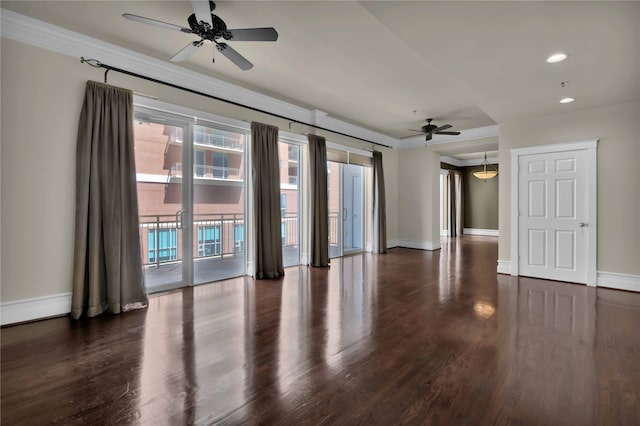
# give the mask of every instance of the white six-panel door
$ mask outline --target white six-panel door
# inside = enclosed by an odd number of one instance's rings
[[[589,234],[588,209],[588,163],[587,150],[576,150],[535,154],[518,156],[518,251],[519,255],[518,266],[520,275],[581,283],[587,283],[587,265],[588,259],[587,246]]]

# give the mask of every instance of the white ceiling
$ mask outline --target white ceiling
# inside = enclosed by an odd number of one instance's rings
[[[212,52],[205,46],[181,66],[309,108],[325,111],[332,116],[396,138],[403,138],[416,134],[406,129],[419,128],[425,117],[435,117],[438,124],[451,123],[456,131],[488,126],[504,120],[556,113],[640,99],[640,2],[409,2],[389,1],[357,2],[347,1],[238,1],[217,3],[216,13],[232,28],[274,26],[280,34],[276,43],[232,42],[233,47],[255,64],[251,71],[241,71],[217,53],[215,64],[211,63]],[[2,7],[166,61],[195,37],[126,20],[120,16],[126,12],[185,26],[187,17],[192,11],[190,2],[182,1],[20,1],[2,1]],[[544,58],[556,51],[569,52],[569,60],[558,64],[546,64]],[[573,104],[561,105],[556,102],[567,94],[577,99]],[[560,88],[560,81],[569,81],[567,88]]]

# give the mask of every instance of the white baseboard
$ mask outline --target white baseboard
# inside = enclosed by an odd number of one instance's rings
[[[417,249],[428,250],[432,251],[433,250],[437,250],[441,248],[441,240],[431,241],[404,240],[397,240],[397,246],[402,247]]]
[[[489,229],[468,228],[464,228],[463,230],[463,234],[468,235],[494,236],[497,237],[499,236],[499,230]]]
[[[392,240],[387,240],[387,246],[388,250],[389,248],[398,247],[399,245],[399,240],[395,239],[390,239]]]
[[[5,325],[67,314],[71,311],[71,293],[60,294],[20,300],[0,303],[1,318],[1,325]]]
[[[640,292],[640,275],[636,275],[601,271],[597,271],[597,287],[603,287],[629,291]],[[498,260],[497,273],[511,275],[511,261]]]
[[[640,275],[636,275],[598,271],[597,274],[597,286],[630,291],[640,292]]]
[[[511,261],[502,260],[498,260],[497,263],[497,273],[510,275],[511,273]]]

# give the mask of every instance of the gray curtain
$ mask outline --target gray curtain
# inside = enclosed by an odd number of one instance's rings
[[[257,122],[252,122],[251,129],[252,164],[254,196],[254,216],[255,234],[254,238],[255,256],[255,275],[257,279],[274,279],[284,275],[282,248],[281,225],[280,190],[280,177],[278,151],[278,128]]]
[[[463,183],[462,178],[462,173],[450,168],[448,177],[449,183],[448,187],[449,191],[448,226],[448,236],[452,237],[456,237],[463,234],[463,212],[464,212],[462,187]]]
[[[328,201],[327,172],[327,161],[326,142],[324,137],[308,134],[309,145],[310,169],[310,223],[311,227],[310,244],[310,260],[309,265],[317,267],[322,267],[329,266]]]
[[[383,167],[382,153],[374,150],[373,155],[373,253],[387,253],[386,215],[386,204],[385,189]]]
[[[128,310],[147,306],[148,302],[144,284],[138,223],[138,211],[134,149],[132,91],[90,81],[86,85],[85,97],[81,112],[78,132],[76,166],[76,214],[73,283],[71,315],[75,320],[83,315],[90,317],[106,312],[115,314]]]

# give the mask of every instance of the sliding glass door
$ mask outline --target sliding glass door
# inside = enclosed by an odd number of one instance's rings
[[[364,247],[364,232],[365,222],[363,217],[364,205],[364,166],[328,161],[327,165],[328,169],[329,231],[329,257],[332,258],[355,252],[361,252]]]
[[[284,266],[288,266],[295,265],[300,263],[300,226],[301,222],[300,211],[300,146],[280,140],[279,145],[280,173],[280,197],[281,219],[281,230],[283,257],[283,262]]]
[[[342,193],[341,164],[333,161],[327,161],[327,168],[328,208],[329,216],[328,220],[329,228],[329,257],[332,258],[342,256],[342,216],[341,212],[342,206]]]
[[[193,225],[192,229],[194,266],[194,283],[198,284],[245,274],[245,156],[246,134],[205,123],[199,120],[198,124],[193,126],[193,148],[194,158],[201,158],[200,163],[194,164],[193,179]]]
[[[182,143],[188,131],[186,124],[160,115],[142,112],[136,112],[134,127],[140,236],[146,285],[148,290],[161,290],[182,285],[185,279],[184,268],[185,259],[183,226],[186,213],[183,183],[179,177],[183,160]]]
[[[362,213],[364,200],[363,197],[363,166],[345,164],[342,165],[343,171],[343,184],[342,199],[343,201],[342,216],[343,229],[342,233],[343,239],[343,253],[359,252],[363,250],[363,231],[364,225]]]
[[[192,120],[157,111],[137,108],[134,128],[141,243],[147,290],[151,292],[217,280],[245,274],[246,259],[245,254],[245,157],[246,133],[233,131],[198,120],[198,125]]]

